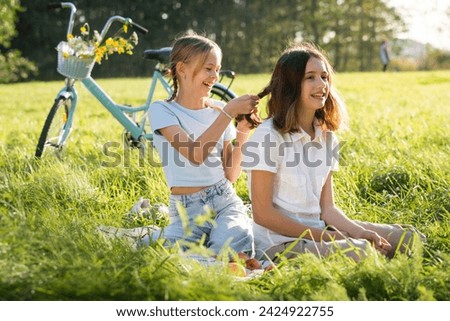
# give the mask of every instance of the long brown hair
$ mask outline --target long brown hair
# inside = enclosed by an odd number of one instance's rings
[[[194,57],[201,56],[198,68],[205,62],[209,53],[214,49],[222,56],[222,52],[219,46],[213,41],[203,36],[193,33],[189,33],[181,36],[174,41],[170,59],[170,66],[174,87],[172,95],[167,101],[172,101],[176,97],[178,90],[178,83],[176,66],[178,62],[189,63]]]
[[[325,103],[324,107],[316,111],[315,116],[323,128],[334,131],[338,129],[343,119],[345,107],[337,92],[332,85],[332,79],[333,69],[325,55],[319,48],[309,42],[291,46],[283,52],[276,65],[269,83],[257,96],[263,97],[270,94],[268,102],[268,117],[273,119],[274,127],[282,133],[292,133],[299,130],[298,122],[299,116],[299,111],[297,107],[301,94],[302,81],[305,75],[306,65],[310,58],[314,57],[324,62],[328,73],[328,79],[330,91]]]

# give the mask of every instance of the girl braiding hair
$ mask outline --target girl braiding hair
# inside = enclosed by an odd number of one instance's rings
[[[191,34],[188,36],[184,36],[178,39],[172,49],[170,61],[171,61],[170,68],[174,87],[172,95],[167,101],[170,102],[176,98],[178,91],[178,82],[176,66],[178,62],[186,62],[190,61],[192,57],[200,56],[201,58],[198,62],[198,67],[199,69],[207,58],[208,52],[214,49],[222,55],[221,49],[215,42],[197,34]],[[244,117],[250,125],[250,129],[256,128],[261,122],[258,116],[254,115],[255,113],[249,114],[240,114],[235,117],[236,122],[240,122]]]
[[[183,250],[202,241],[213,257],[230,249],[238,254],[242,252],[250,257],[254,255],[253,232],[247,210],[232,184],[237,180],[241,172],[242,147],[247,140],[250,132],[250,124],[245,120],[238,122],[237,128],[231,123],[237,115],[254,113],[260,100],[256,95],[243,95],[225,103],[210,98],[211,90],[218,79],[222,58],[222,51],[216,43],[205,37],[195,34],[186,34],[176,39],[173,45],[170,67],[174,84],[174,90],[171,98],[153,102],[149,108],[149,121],[154,133],[153,142],[160,156],[167,184],[170,191],[169,204],[170,225],[151,234],[152,241],[161,238],[166,239],[168,245],[180,244]],[[208,220],[202,219],[198,216],[214,213]]]

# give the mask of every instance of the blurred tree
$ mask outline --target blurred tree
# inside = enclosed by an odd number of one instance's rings
[[[155,62],[143,60],[141,54],[144,49],[170,46],[177,36],[189,30],[202,34],[216,41],[224,52],[223,67],[233,69],[240,73],[251,73],[270,72],[283,49],[292,41],[312,40],[326,51],[337,70],[379,70],[378,47],[383,38],[392,39],[397,31],[402,31],[402,21],[394,9],[386,5],[383,0],[287,0],[271,1],[237,0],[123,0],[119,2],[107,0],[79,0],[75,2],[78,9],[77,22],[74,32],[78,32],[80,24],[88,21],[92,29],[101,29],[106,20],[112,15],[120,15],[130,17],[136,22],[149,29],[149,34],[139,36],[140,41],[133,56],[112,56],[110,60],[95,68],[93,73],[95,77],[126,76],[148,76]],[[57,77],[56,68],[56,47],[59,41],[64,40],[69,12],[45,10],[48,0],[23,0],[22,4],[27,10],[20,13],[17,28],[19,37],[13,39],[13,45],[21,50],[25,56],[38,64],[42,79],[51,79]]]
[[[7,48],[10,47],[10,41],[16,34],[15,23],[17,11],[21,10],[20,4],[18,0],[0,0],[0,45]]]
[[[0,0],[0,83],[14,82],[28,79],[30,75],[37,75],[37,69],[34,64],[21,56],[21,52],[18,50],[10,50],[11,46],[11,40],[17,33],[15,28],[15,24],[17,17],[17,12],[24,9],[20,5],[19,0]]]
[[[423,70],[447,69],[450,69],[450,51],[444,51],[440,50],[427,46],[426,49],[426,53],[424,60],[420,62],[419,68]]]
[[[372,70],[378,68],[378,52],[379,44],[383,38],[392,39],[397,31],[401,31],[404,25],[400,17],[393,8],[389,7],[381,0],[297,0],[296,5],[298,25],[298,38],[313,41],[324,49],[329,55],[337,70]]]
[[[226,10],[233,11],[233,13],[219,18],[221,26],[220,36],[218,40],[224,52],[224,66],[235,68],[240,72],[245,73],[255,73],[271,71],[281,52],[288,43],[293,40],[293,36],[295,32],[292,12],[289,8],[289,0],[281,0],[276,2],[258,1],[234,1],[233,7]]]

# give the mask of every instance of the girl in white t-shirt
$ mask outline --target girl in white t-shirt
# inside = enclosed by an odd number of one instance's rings
[[[338,249],[345,249],[344,253],[357,260],[364,256],[371,243],[379,251],[391,258],[399,247],[403,252],[412,241],[414,233],[412,229],[406,230],[399,225],[378,224],[355,221],[348,218],[334,203],[332,172],[338,169],[338,141],[333,132],[339,128],[344,116],[344,106],[332,85],[332,68],[326,58],[319,49],[310,44],[304,44],[291,47],[284,52],[277,62],[269,84],[259,96],[270,94],[268,102],[268,118],[256,130],[244,147],[243,169],[248,172],[249,184],[253,211],[255,244],[258,258],[267,255],[271,260],[283,252],[288,258],[300,253],[311,252],[324,257]]]
[[[166,101],[157,101],[150,106],[149,113],[150,125],[154,132],[154,144],[160,156],[167,182],[171,192],[169,208],[170,224],[159,233],[153,233],[153,239],[162,237],[172,244],[180,240],[183,247],[189,247],[190,243],[203,242],[216,255],[227,245],[236,252],[244,252],[252,257],[254,247],[251,221],[247,214],[247,210],[231,183],[236,181],[241,172],[242,146],[246,141],[253,124],[245,119],[237,123],[237,131],[232,122],[237,115],[251,114],[257,124],[258,119],[256,114],[259,97],[255,95],[244,95],[234,99],[226,104],[209,99],[211,89],[218,80],[218,74],[221,68],[222,52],[216,43],[200,35],[191,34],[180,37],[174,43],[171,55],[171,73],[173,78],[174,90],[172,97]],[[199,218],[206,213],[213,213],[212,221]],[[187,217],[183,217],[183,213],[182,206],[186,211]]]

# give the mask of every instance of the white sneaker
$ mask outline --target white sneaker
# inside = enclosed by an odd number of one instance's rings
[[[143,244],[142,240],[148,236],[151,236],[155,231],[159,231],[161,229],[156,226],[146,226],[134,228],[120,228],[109,226],[100,225],[96,230],[103,235],[108,239],[114,239],[121,238],[127,240],[130,244],[134,246],[138,246]]]

